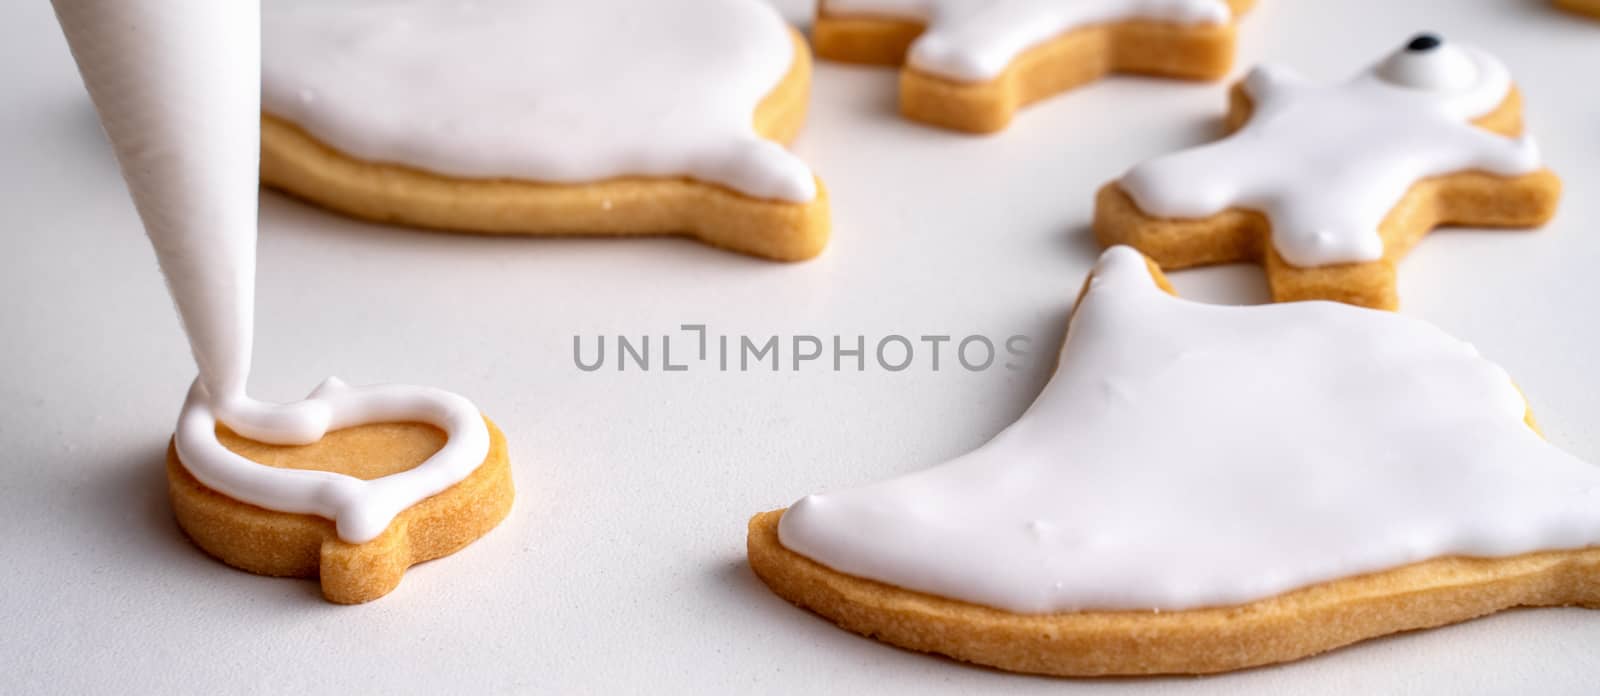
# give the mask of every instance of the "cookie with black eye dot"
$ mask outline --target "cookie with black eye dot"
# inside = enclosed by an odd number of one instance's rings
[[[1103,245],[1133,245],[1169,269],[1253,260],[1264,266],[1275,301],[1326,299],[1385,309],[1397,309],[1396,275],[1399,262],[1428,231],[1443,225],[1520,228],[1540,226],[1556,213],[1561,181],[1545,166],[1533,138],[1523,133],[1522,100],[1505,66],[1491,54],[1428,32],[1413,36],[1375,64],[1342,83],[1320,86],[1279,65],[1259,66],[1232,90],[1227,122],[1232,133],[1221,140],[1145,161],[1100,189],[1093,228]]]

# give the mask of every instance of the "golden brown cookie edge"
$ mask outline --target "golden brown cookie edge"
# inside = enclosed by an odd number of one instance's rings
[[[907,66],[901,71],[899,91],[900,111],[909,119],[958,131],[982,134],[1005,129],[1018,109],[1115,72],[1152,75],[1185,79],[1214,80],[1225,76],[1233,64],[1237,19],[1253,6],[1253,0],[1232,0],[1234,20],[1220,27],[1198,27],[1151,20],[1128,20],[1074,29],[1030,49],[1012,61],[998,77],[982,82],[963,82],[943,78]],[[812,42],[820,58],[844,62],[879,65],[902,65],[910,45],[925,28],[919,22],[881,17],[844,15],[819,10],[812,29]]]
[[[1564,10],[1580,15],[1586,16],[1591,18],[1600,19],[1600,0],[1555,0],[1555,5]]]
[[[777,530],[783,509],[752,516],[747,529],[747,557],[752,570],[778,595],[853,632],[901,647],[1010,671],[1072,677],[1217,673],[1295,660],[1382,635],[1451,624],[1514,607],[1576,605],[1600,609],[1600,547],[1533,553],[1498,559],[1444,557],[1381,572],[1328,582],[1239,606],[1163,612],[1097,611],[1024,615],[921,593],[835,571],[782,546]],[[1158,265],[1146,256],[1146,265],[1160,290],[1177,295]],[[1523,420],[1536,434],[1539,430],[1530,407]],[[1092,273],[1079,291],[1079,303],[1087,291]]]
[[[312,203],[360,219],[460,232],[549,236],[618,236],[684,234],[724,249],[780,261],[811,259],[825,248],[831,230],[828,195],[819,179],[815,199],[800,203],[753,198],[724,187],[683,178],[623,177],[585,184],[557,184],[509,179],[464,179],[442,176],[404,166],[367,162],[352,158],[322,143],[288,121],[262,113],[262,184]],[[803,37],[791,29],[795,53],[789,72],[758,107],[753,117],[757,133],[778,143],[793,140],[804,122],[810,89],[811,55]]]
[[[393,590],[410,566],[454,553],[489,532],[508,515],[515,495],[504,434],[486,417],[491,443],[484,462],[463,481],[403,511],[379,537],[363,544],[350,544],[339,539],[331,521],[315,516],[272,511],[234,499],[199,482],[183,465],[170,443],[165,461],[169,495],[179,527],[203,551],[229,565],[256,574],[283,577],[319,578],[324,596],[333,603],[352,604],[374,600]]]
[[[1165,612],[1099,611],[1024,615],[932,596],[837,572],[783,547],[776,532],[783,510],[758,514],[749,521],[746,552],[752,569],[776,594],[851,631],[900,647],[1010,671],[1072,677],[1217,673],[1295,660],[1382,635],[1455,623],[1514,607],[1576,605],[1600,609],[1600,548],[1535,553],[1504,559],[1440,558],[1388,571],[1325,583],[1240,606]]]

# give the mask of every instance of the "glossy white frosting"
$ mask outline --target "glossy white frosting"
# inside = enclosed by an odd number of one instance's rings
[[[435,389],[397,385],[351,388],[331,379],[307,400],[285,404],[264,403],[246,395],[252,345],[260,118],[260,11],[256,0],[55,0],[56,12],[113,147],[184,324],[200,374],[185,403],[175,438],[180,461],[199,481],[234,498],[272,510],[323,515],[336,521],[339,538],[358,543],[378,536],[399,511],[462,480],[484,460],[490,441],[479,410],[464,398]],[[419,467],[369,482],[334,473],[280,469],[257,464],[227,450],[216,439],[216,420],[249,439],[276,444],[307,444],[319,440],[328,430],[377,421],[419,421],[440,427],[448,435],[447,445]]]
[[[908,65],[925,72],[956,81],[979,82],[995,79],[1024,51],[1074,30],[1097,24],[1133,19],[1157,20],[1189,25],[1217,25],[1232,21],[1231,7],[1223,0],[821,0],[824,13],[844,17],[860,16],[910,20],[925,23],[926,29],[909,48]]]
[[[216,419],[202,386],[196,382],[188,396],[173,439],[181,461],[204,485],[240,500],[277,511],[317,515],[335,521],[337,534],[346,541],[359,542],[377,538],[400,512],[468,477],[482,462],[489,448],[488,432],[478,411],[466,398],[441,390],[407,385],[348,386],[335,378],[328,378],[303,403],[324,406],[332,415],[328,430],[375,422],[421,422],[435,425],[448,434],[444,446],[416,467],[368,481],[328,471],[273,468],[247,459],[222,446],[216,436]]]
[[[1138,252],[1117,246],[1104,253],[1070,323],[1058,369],[1036,401],[1018,421],[979,449],[927,470],[868,486],[806,497],[785,512],[778,529],[784,546],[839,571],[931,594],[1023,613],[1087,610],[1174,610],[1245,603],[1302,587],[1450,555],[1491,557],[1600,545],[1600,469],[1549,445],[1524,423],[1525,402],[1505,372],[1464,343],[1417,319],[1334,303],[1302,302],[1246,307],[1206,305],[1175,298],[1158,289]]]
[[[811,169],[780,145],[758,136],[752,122],[757,106],[787,75],[796,51],[787,25],[768,3],[745,0],[349,0],[270,0],[265,4],[263,102],[266,112],[293,122],[324,143],[361,160],[404,165],[447,176],[581,183],[626,176],[686,177],[721,185],[753,197],[805,203],[816,196]]]
[[[1542,158],[1531,136],[1508,138],[1474,126],[1471,121],[1496,109],[1512,87],[1507,69],[1490,54],[1469,46],[1444,43],[1422,52],[1403,48],[1345,83],[1328,86],[1312,84],[1287,69],[1271,66],[1255,68],[1243,84],[1253,103],[1252,117],[1241,129],[1223,140],[1139,163],[1121,178],[1120,185],[1146,215],[1173,218],[1204,218],[1236,206],[1261,211],[1271,222],[1273,246],[1288,263],[1302,267],[1374,261],[1384,256],[1381,222],[1417,181],[1429,177],[1475,169],[1509,177],[1539,170]]]

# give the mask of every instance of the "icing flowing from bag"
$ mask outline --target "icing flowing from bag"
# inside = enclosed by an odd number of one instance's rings
[[[474,406],[461,397],[438,390],[397,385],[347,388],[333,380],[307,400],[285,404],[262,403],[246,395],[252,348],[260,120],[260,7],[256,0],[55,0],[56,13],[112,145],[185,327],[200,374],[185,404],[176,439],[181,462],[202,483],[244,502],[280,511],[314,513],[337,519],[340,538],[357,543],[376,537],[398,512],[468,476],[488,452],[488,430]],[[216,419],[250,439],[277,444],[305,444],[319,440],[328,429],[396,418],[433,424],[447,432],[447,445],[420,467],[367,483],[341,474],[274,469],[245,460],[216,442]],[[335,483],[320,487],[300,485],[308,476]]]

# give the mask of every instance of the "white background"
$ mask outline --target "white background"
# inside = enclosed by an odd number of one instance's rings
[[[229,569],[191,547],[171,520],[160,461],[193,365],[146,241],[46,2],[0,6],[0,408],[0,691],[596,691],[607,690],[1024,692],[1347,693],[1391,691],[1594,693],[1600,680],[1600,613],[1576,609],[1520,610],[1440,630],[1378,640],[1298,663],[1212,678],[1070,682],[1009,675],[902,651],[845,632],[772,596],[744,565],[745,519],[806,494],[914,471],[978,445],[1018,415],[1041,387],[1070,303],[1097,251],[1087,230],[1094,189],[1139,159],[1216,136],[1225,86],[1113,78],[1026,110],[1006,133],[981,139],[919,127],[896,117],[894,70],[819,65],[810,121],[795,146],[832,190],[835,239],[822,258],[791,266],[759,261],[680,240],[538,240],[447,235],[352,222],[271,193],[262,195],[257,361],[252,388],[262,398],[295,399],[331,373],[353,382],[404,381],[446,387],[474,398],[509,434],[519,499],[508,521],[454,558],[413,569],[393,595],[361,607],[325,604],[313,582],[262,578]],[[1536,0],[1262,2],[1243,25],[1240,68],[1270,57],[1324,79],[1343,78],[1424,27],[1486,46],[1503,57],[1526,92],[1530,124],[1568,187],[1559,217],[1538,233],[1447,230],[1424,242],[1402,269],[1403,310],[1472,341],[1519,379],[1552,442],[1600,463],[1600,376],[1595,367],[1595,299],[1600,296],[1600,23],[1562,15]],[[571,359],[572,336],[665,334],[696,321],[723,335],[1031,334],[1045,359],[1026,371],[912,370],[833,374],[827,364],[784,373],[579,372]],[[1175,274],[1183,294],[1215,302],[1263,302],[1266,290],[1255,267],[1240,266]]]

